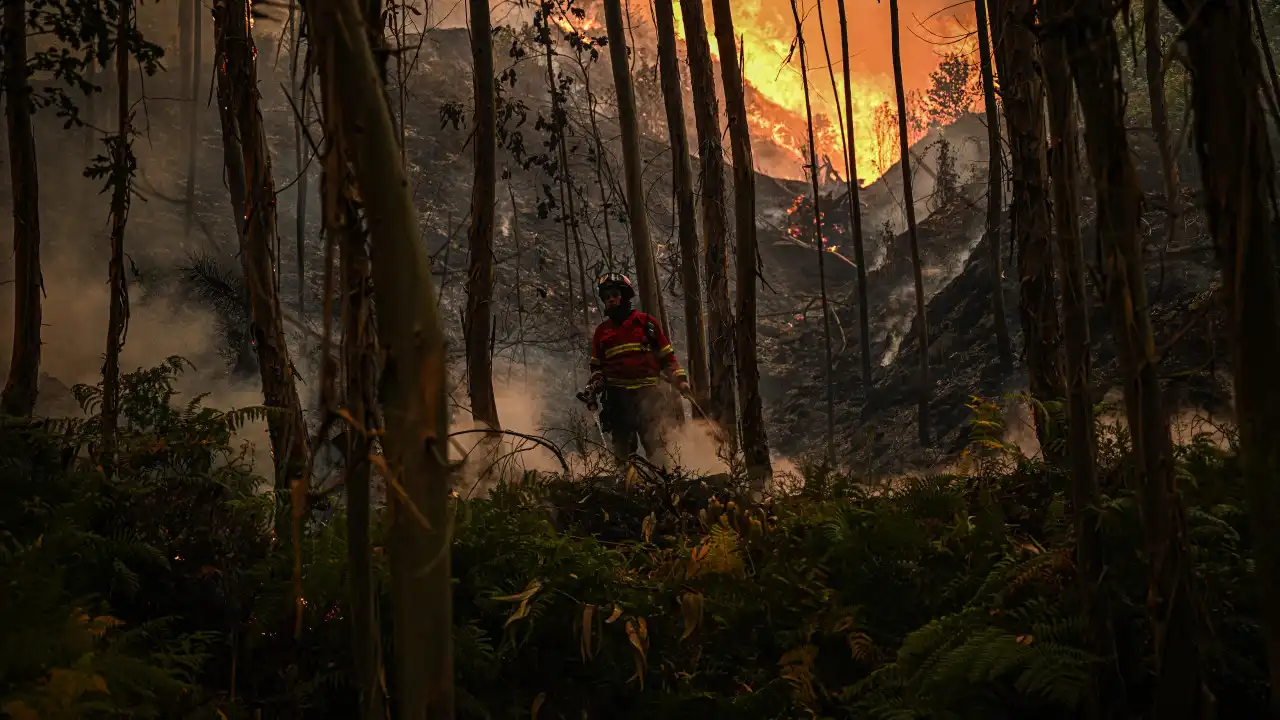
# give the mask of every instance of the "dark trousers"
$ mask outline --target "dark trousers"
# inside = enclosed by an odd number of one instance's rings
[[[663,435],[665,416],[663,410],[663,397],[659,387],[644,387],[630,390],[606,387],[602,401],[601,416],[602,427],[611,435],[613,453],[621,463],[638,449],[637,437],[643,446],[646,457],[652,462],[662,463],[659,455],[663,449]]]

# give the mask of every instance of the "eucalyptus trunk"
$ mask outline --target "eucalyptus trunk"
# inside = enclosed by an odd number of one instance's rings
[[[924,291],[922,260],[920,254],[914,203],[907,123],[907,112],[901,59],[899,17],[897,0],[890,0],[892,52],[896,94],[900,157],[900,166],[903,177],[903,200],[906,216],[915,290],[917,339],[919,343],[918,406],[918,432],[921,445],[928,445],[930,440],[929,408],[932,392],[929,367],[929,337],[927,311]]]
[[[724,159],[712,58],[703,3],[690,0],[680,4],[684,24],[698,142],[699,180],[702,215],[702,231],[705,237],[705,260],[707,291],[707,329],[709,336],[709,386],[707,412],[725,435],[731,452],[736,451],[738,411],[734,380],[735,369],[734,352],[735,336],[734,317],[729,288],[728,239]]]
[[[986,239],[991,269],[992,308],[1000,365],[1007,370],[1012,368],[1014,362],[1003,287],[1003,260],[1001,252],[1001,229],[1004,210],[1002,196],[1003,186],[1001,141],[994,80],[992,50],[989,34],[990,27],[985,0],[974,0],[979,53],[979,61],[988,137],[988,196],[986,220]]]
[[[24,417],[32,415],[37,400],[41,350],[42,298],[43,288],[40,254],[41,241],[38,162],[32,120],[31,92],[28,80],[25,0],[11,0],[4,8],[3,23],[4,45],[4,81],[13,215],[14,275],[14,313],[13,340],[8,377],[0,401],[0,413]]]
[[[661,80],[672,159],[674,189],[677,201],[677,217],[687,344],[686,353],[689,377],[695,399],[694,416],[701,416],[701,408],[709,407],[708,388],[709,380],[706,341],[706,327],[703,313],[700,275],[698,266],[699,250],[693,180],[684,111],[672,0],[654,0],[654,10],[657,29]]]
[[[1250,514],[1253,519],[1263,613],[1263,638],[1269,665],[1272,718],[1280,718],[1280,486],[1280,386],[1273,367],[1280,354],[1280,294],[1275,273],[1276,192],[1275,159],[1260,93],[1266,81],[1253,34],[1251,10],[1243,0],[1216,3],[1166,0],[1166,5],[1183,26],[1181,38],[1185,42],[1193,79],[1191,101],[1195,120],[1193,137],[1205,188],[1205,204],[1229,308],[1228,327],[1233,359],[1236,419],[1239,429],[1239,460],[1249,492]]]
[[[866,261],[865,257],[860,193],[861,189],[857,166],[856,137],[854,125],[848,25],[844,0],[837,0],[841,38],[841,51],[844,86],[844,139],[846,151],[846,178],[848,187],[856,269],[858,287],[860,359],[864,386],[869,394],[873,381]]]
[[[465,321],[466,364],[472,415],[476,422],[495,430],[500,429],[492,376],[493,363],[490,343],[494,278],[494,260],[493,243],[496,196],[496,106],[492,34],[488,0],[471,0],[470,6],[475,128],[472,139],[474,158],[474,174],[471,203],[471,224],[469,230],[469,264]]]
[[[129,313],[128,282],[124,265],[124,251],[125,233],[131,197],[133,168],[131,115],[129,105],[129,56],[127,40],[130,34],[133,6],[133,0],[123,0],[118,4],[115,53],[117,118],[118,134],[110,144],[112,172],[111,225],[109,271],[110,286],[107,342],[103,373],[103,392],[101,412],[102,432],[102,465],[113,473],[116,460],[117,436],[121,399],[120,382],[120,353],[123,348]]]
[[[742,443],[747,479],[758,488],[773,476],[759,386],[760,375],[757,354],[757,294],[756,280],[759,273],[756,218],[755,175],[738,44],[729,0],[712,0],[715,32],[719,53],[733,161],[736,240],[736,281],[737,321],[735,327],[735,348],[737,360],[737,386],[742,415]]]

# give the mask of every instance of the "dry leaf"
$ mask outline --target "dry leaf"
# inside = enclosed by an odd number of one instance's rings
[[[609,617],[606,621],[605,620],[606,624],[611,624],[615,622],[621,615],[622,611],[620,607],[615,605],[612,612]]]
[[[591,604],[584,604],[581,619],[582,628],[581,632],[580,651],[583,661],[593,657],[593,650],[592,646],[594,625],[595,606]]]
[[[645,517],[642,526],[642,535],[645,543],[650,543],[656,524],[656,514],[652,512]]]
[[[679,640],[683,641],[692,635],[701,622],[704,608],[703,596],[697,593],[686,593],[681,597],[680,602],[684,624],[684,630]]]
[[[531,708],[531,720],[537,720],[538,714],[546,699],[546,692],[541,692],[534,698]]]

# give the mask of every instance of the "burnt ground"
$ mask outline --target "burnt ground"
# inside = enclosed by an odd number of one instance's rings
[[[969,440],[967,403],[972,395],[994,397],[1025,389],[1025,369],[1021,364],[1022,338],[1013,258],[1006,243],[1004,291],[1016,356],[1015,368],[1007,372],[999,368],[990,295],[991,267],[986,239],[965,253],[985,223],[982,210],[961,204],[921,222],[919,236],[926,267],[964,259],[961,271],[942,286],[928,303],[932,400],[930,419],[934,434],[932,446],[922,449],[916,439],[916,385],[919,355],[913,307],[909,306],[910,330],[895,358],[885,366],[875,363],[874,384],[870,389],[861,382],[858,359],[858,321],[850,290],[837,293],[836,314],[849,339],[833,359],[838,445],[854,466],[874,473],[930,468],[962,451]],[[1148,244],[1147,283],[1168,411],[1191,408],[1223,413],[1229,404],[1225,357],[1223,314],[1218,306],[1201,307],[1210,300],[1215,271],[1211,245],[1198,212],[1185,216],[1176,246],[1164,252],[1165,214],[1158,204],[1158,173],[1139,146],[1139,168],[1148,200],[1141,224]],[[825,425],[820,315],[812,314],[807,323],[781,330],[772,342],[771,386],[786,389],[771,407],[772,439],[781,452],[797,452],[819,445]],[[889,344],[885,338],[905,304],[912,303],[907,238],[897,235],[893,261],[869,275],[873,356],[882,360]],[[1108,318],[1091,278],[1091,332],[1096,400],[1121,384]],[[1091,198],[1086,200],[1083,233],[1087,262],[1096,267]]]

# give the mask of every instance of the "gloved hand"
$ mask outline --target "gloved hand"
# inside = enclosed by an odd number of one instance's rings
[[[576,396],[578,400],[586,404],[588,410],[594,413],[598,408],[598,404],[596,400],[596,396],[598,392],[598,386],[589,383],[584,389],[579,392]]]
[[[684,379],[680,379],[677,384],[677,388],[681,395],[686,397],[692,395],[692,391],[690,383]]]

